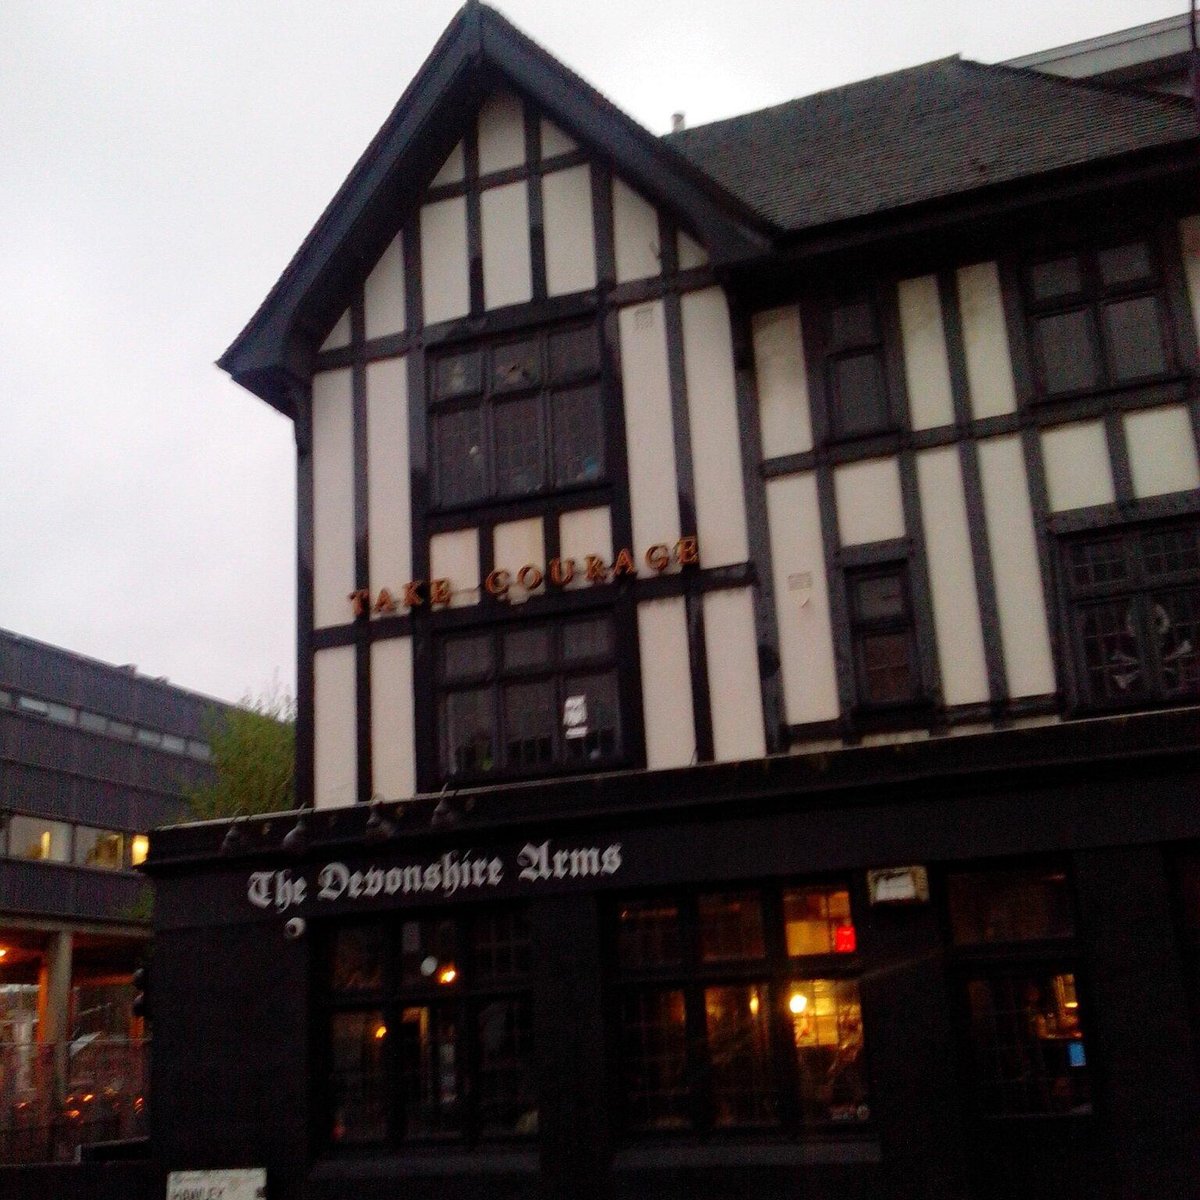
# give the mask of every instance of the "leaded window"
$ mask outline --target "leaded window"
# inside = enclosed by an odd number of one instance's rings
[[[863,1127],[870,1113],[855,933],[848,890],[841,884],[813,884],[800,887],[745,887],[627,899],[615,912],[616,1019],[621,1056],[620,1075],[625,1128],[632,1133],[773,1128],[804,1130]]]
[[[1063,544],[1063,574],[1068,603],[1067,620],[1083,703],[1105,707],[1196,697],[1200,690],[1200,523],[1186,523],[1112,529],[1071,538]]]
[[[330,928],[325,939],[322,987],[326,1031],[323,1067],[327,1140],[335,1146],[453,1142],[468,1143],[536,1135],[538,1110],[533,1071],[533,1029],[529,974],[530,938],[526,914],[521,908],[496,908],[464,918],[413,915]]]
[[[438,644],[439,731],[442,771],[449,778],[537,775],[561,769],[593,770],[620,760],[622,744],[615,637],[611,617],[605,614],[573,618],[552,624],[516,625],[481,632],[447,635]]]
[[[914,703],[922,697],[915,620],[910,593],[907,566],[903,563],[889,563],[850,570],[846,574],[858,707],[863,710],[883,710]]]
[[[430,433],[436,503],[443,509],[597,484],[607,477],[607,456],[600,381],[601,361],[598,331],[592,323],[448,350],[430,360]]]
[[[889,393],[881,314],[873,296],[866,293],[833,302],[826,312],[826,349],[825,366],[831,430],[835,437],[852,437],[886,431],[894,427],[895,419]]]

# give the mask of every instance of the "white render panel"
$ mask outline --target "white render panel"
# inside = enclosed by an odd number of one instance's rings
[[[315,652],[314,659],[314,805],[318,809],[355,804],[357,787],[356,674],[356,653],[354,647],[338,647]]]
[[[385,587],[394,592],[412,578],[410,474],[407,387],[407,363],[403,357],[368,363],[366,376],[367,394],[368,501],[369,557],[372,591]]]
[[[659,276],[661,268],[657,211],[639,195],[618,179],[613,179],[614,236],[617,282]]]
[[[479,172],[485,174],[523,165],[525,160],[524,110],[520,98],[510,92],[498,92],[487,98],[480,111],[478,121],[478,140]]]
[[[576,143],[558,127],[543,118],[541,122],[541,156],[543,160],[551,157],[569,153],[578,148]]]
[[[593,289],[596,285],[596,265],[590,166],[584,165],[544,175],[542,182],[547,288],[549,296]]]
[[[351,336],[351,317],[350,310],[346,309],[343,313],[319,349],[324,351],[342,348],[350,344]]]
[[[808,451],[813,447],[810,405],[799,307],[793,305],[755,314],[752,323],[763,457],[768,459]]]
[[[1187,408],[1181,404],[1128,413],[1124,417],[1124,427],[1129,456],[1134,494],[1139,498],[1172,493],[1200,487],[1200,466],[1197,462],[1196,444]]]
[[[724,291],[716,287],[686,294],[681,301],[684,362],[696,500],[696,511],[701,561],[707,568],[746,561],[749,555],[730,322]]]
[[[681,536],[668,361],[662,301],[624,308],[618,313],[633,540],[639,554],[655,542],[672,544]],[[639,572],[645,574],[649,570],[639,558]]]
[[[561,515],[559,524],[560,546],[560,558],[575,560],[575,575],[568,588],[589,586],[584,579],[586,556],[592,554],[600,557],[610,566],[613,559],[613,552],[610,508],[606,506],[565,512]]]
[[[701,267],[710,262],[707,252],[703,246],[685,232],[679,231],[677,235],[677,256],[679,268],[685,270]]]
[[[964,488],[958,449],[952,446],[919,453],[916,461],[939,662],[945,701],[950,705],[982,702],[990,699],[983,636],[973,563]]]
[[[313,424],[312,447],[313,483],[313,575],[315,627],[348,624],[352,618],[347,596],[355,587],[355,545],[353,471],[354,464],[351,371],[346,369],[316,374],[313,379]]]
[[[485,307],[490,308],[528,302],[532,297],[528,195],[527,185],[523,181],[483,191],[481,199],[482,250]]]
[[[960,268],[957,273],[963,339],[972,414],[977,419],[1015,411],[1016,400],[1006,322],[998,270],[995,262],[984,262]]]
[[[933,274],[901,281],[898,285],[898,300],[910,418],[913,429],[926,429],[954,424],[954,412],[948,359],[937,279]]]
[[[372,792],[386,799],[407,798],[415,793],[415,731],[412,639],[404,636],[375,642],[371,647]]]
[[[406,326],[405,288],[402,235],[398,234],[389,245],[366,280],[364,290],[365,335],[369,339],[402,332]]]
[[[1111,466],[1104,426],[1101,421],[1086,421],[1059,426],[1042,433],[1042,450],[1050,510],[1056,512],[1111,503],[1115,498]]]
[[[466,214],[466,198],[457,197],[421,207],[421,242],[422,286],[425,323],[430,324],[468,314],[470,304]]]
[[[461,607],[476,604],[480,599],[479,548],[479,530],[474,528],[432,535],[430,539],[430,565],[431,579],[449,579],[452,592],[451,607]]]
[[[1009,694],[1012,698],[1051,693],[1056,687],[1039,562],[1020,435],[1007,435],[979,441],[978,449],[985,514],[1000,626],[1000,635]]]
[[[516,582],[518,571],[527,564],[535,564],[544,574],[546,567],[544,545],[544,522],[540,516],[496,525],[494,529],[493,556],[495,567],[508,571],[511,581],[508,597],[510,603],[523,602],[529,595],[544,593],[545,583],[532,592],[528,592]]]
[[[734,761],[763,757],[766,752],[752,592],[748,589],[709,592],[703,599],[705,636],[715,761]]]
[[[1200,215],[1192,215],[1180,220],[1180,233],[1183,262],[1191,306],[1197,337],[1200,337]]]
[[[431,186],[437,186],[462,181],[465,175],[465,159],[463,142],[459,142],[451,151],[436,175],[432,181]]]
[[[903,538],[906,534],[898,461],[894,458],[880,458],[862,461],[837,467],[834,472],[834,481],[840,543],[843,547]]]
[[[815,474],[810,472],[769,480],[765,487],[786,717],[789,723],[796,724],[837,719],[839,707],[827,578]]]
[[[641,666],[642,698],[647,765],[650,770],[686,766],[695,761],[696,749],[685,600],[676,597],[639,603],[637,610]]]

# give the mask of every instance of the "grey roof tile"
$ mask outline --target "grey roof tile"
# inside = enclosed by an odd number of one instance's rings
[[[1150,148],[1196,139],[1198,127],[1190,101],[1047,75],[1030,70],[981,64],[952,57],[808,96],[770,108],[667,135],[664,140],[763,216],[787,231],[799,231]]]

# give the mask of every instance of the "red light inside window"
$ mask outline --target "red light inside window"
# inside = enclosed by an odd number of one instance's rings
[[[851,923],[838,926],[835,930],[834,947],[836,953],[854,953],[857,947],[856,932],[855,928]]]

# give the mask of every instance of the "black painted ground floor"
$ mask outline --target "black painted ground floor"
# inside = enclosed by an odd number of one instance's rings
[[[1186,1197],[1200,1194],[1200,1068],[1195,961],[1200,925],[1200,810],[1196,804],[1197,712],[1188,710],[677,771],[547,783],[381,806],[167,830],[152,843],[159,909],[152,971],[154,1154],[160,1169],[266,1166],[271,1200],[395,1197],[883,1197]]]

